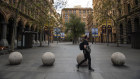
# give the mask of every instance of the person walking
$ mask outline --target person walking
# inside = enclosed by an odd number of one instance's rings
[[[80,66],[80,65],[84,63],[84,62],[88,60],[88,69],[94,71],[94,70],[91,66],[91,55],[90,57],[91,50],[89,46],[88,39],[87,35],[86,37],[85,35],[83,42],[84,50],[83,48],[84,60],[81,61],[77,66],[78,70]]]

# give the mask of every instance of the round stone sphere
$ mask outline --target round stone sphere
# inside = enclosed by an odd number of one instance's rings
[[[55,61],[55,55],[54,54],[50,52],[47,52],[43,54],[42,57],[42,61],[44,65],[53,65],[53,64]]]
[[[33,44],[36,44],[36,42],[37,41],[33,40]]]
[[[82,52],[78,54],[77,58],[77,62],[78,64],[83,60],[85,59],[83,52]],[[81,65],[84,66],[88,65],[88,60]]]
[[[38,44],[40,44],[40,41],[38,40],[35,42]]]
[[[120,52],[116,52],[112,54],[111,59],[112,63],[117,66],[121,66],[125,64],[125,60],[126,58],[124,54]]]
[[[9,61],[11,65],[16,65],[21,63],[23,58],[22,54],[19,52],[11,52],[9,56]]]

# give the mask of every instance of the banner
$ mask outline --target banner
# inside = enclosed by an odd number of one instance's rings
[[[65,37],[65,33],[60,33],[62,39],[66,38]]]
[[[94,37],[98,37],[98,28],[92,28],[92,36]]]
[[[86,37],[89,37],[89,32],[87,32],[84,34],[88,36]]]

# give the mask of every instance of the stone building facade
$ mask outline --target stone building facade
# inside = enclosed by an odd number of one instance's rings
[[[132,39],[133,35],[131,35],[135,32],[140,32],[140,1],[138,0],[120,0],[120,4],[122,5],[121,16],[119,19],[119,30],[118,28],[119,32],[119,42],[122,44],[130,44],[132,43]]]
[[[69,22],[70,18],[70,14],[74,14],[81,18],[81,21],[84,22],[85,22],[86,27],[84,28],[88,29],[87,22],[87,15],[88,15],[94,10],[91,8],[83,8],[79,6],[74,7],[76,8],[66,8],[62,9],[61,15],[62,17],[62,21],[64,25],[65,22]]]
[[[121,8],[120,13],[120,17],[118,17],[118,26],[113,26],[115,27],[114,30],[114,38],[115,38],[119,39],[114,42],[118,42],[120,44],[131,44],[133,48],[133,44],[135,43],[136,45],[140,44],[140,42],[136,41],[139,40],[139,36],[137,35],[140,35],[139,33],[140,31],[140,1],[138,0],[116,0],[118,1]],[[93,0],[93,9],[94,11],[94,7],[97,5],[101,5],[101,0]],[[94,12],[93,10],[93,15],[96,19],[96,16],[94,16]],[[115,12],[112,13],[117,13],[117,11],[116,9]],[[93,23],[97,23],[96,21]],[[117,6],[117,3],[116,4]]]
[[[102,6],[102,0],[93,0],[93,26],[94,28],[98,28],[98,37],[96,37],[96,42],[105,43],[109,42],[110,43],[115,43],[116,41],[116,29],[113,25],[113,24],[112,20],[108,18],[109,19],[104,19],[101,24],[101,21],[100,24],[96,18],[100,17],[96,15],[95,9],[97,8],[101,8]],[[97,7],[98,6],[100,7]]]
[[[41,17],[47,17],[47,12],[48,6],[50,10],[51,9],[53,2],[53,0],[49,1],[47,0],[43,0],[44,2],[39,1],[41,0],[29,0],[31,1],[25,0],[20,0],[21,1],[19,4],[19,0],[4,0],[0,0],[0,46],[5,46],[9,47],[11,44],[12,37],[13,31],[14,26],[16,28],[15,35],[15,47],[25,47],[27,44],[27,47],[32,47],[30,46],[33,42],[35,43],[39,43],[40,39],[39,39],[41,35],[39,34],[41,33],[40,28],[40,22],[43,22],[41,21],[39,22],[40,19],[46,19]],[[44,41],[45,39],[45,34],[43,31],[43,35],[42,37]],[[16,24],[15,26],[13,25]],[[28,44],[31,43],[30,45]],[[17,14],[17,18],[16,16]]]

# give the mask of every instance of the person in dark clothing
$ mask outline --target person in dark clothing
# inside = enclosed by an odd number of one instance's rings
[[[88,66],[90,71],[91,70],[94,71],[94,69],[92,69],[92,67],[91,67],[91,56],[90,56],[91,51],[89,47],[88,38],[87,36],[84,37],[83,45],[84,45],[84,50],[83,50],[84,58],[86,58],[77,65],[78,70],[80,65],[83,64],[84,62],[88,60]],[[89,50],[88,49],[89,48]],[[90,51],[89,50],[90,50]]]

